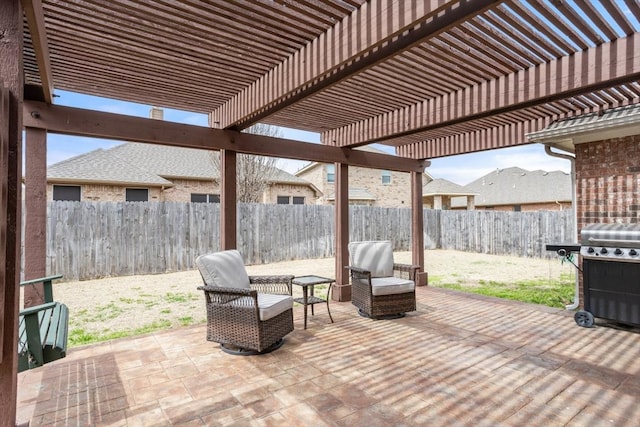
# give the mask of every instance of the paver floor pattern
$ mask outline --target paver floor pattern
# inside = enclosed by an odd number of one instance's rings
[[[216,343],[206,342],[204,324],[71,349],[65,359],[19,374],[18,399],[18,421],[30,421],[32,425],[99,425],[122,426],[202,425],[219,426],[464,426],[636,426],[640,424],[640,335],[638,331],[599,326],[589,329],[576,326],[571,312],[428,287],[417,289],[418,309],[404,318],[388,321],[375,321],[358,316],[351,303],[332,303],[333,325],[322,310],[309,317],[308,330],[302,330],[302,306],[294,308],[295,329],[281,349],[263,356],[241,357],[224,354]]]

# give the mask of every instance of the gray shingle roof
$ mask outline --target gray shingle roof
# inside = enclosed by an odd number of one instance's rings
[[[508,205],[555,202],[568,202],[572,201],[571,192],[571,179],[570,174],[560,171],[547,172],[542,170],[530,171],[516,167],[495,170],[465,186],[467,190],[477,194],[475,201],[476,206]],[[456,198],[452,200],[452,207],[464,206],[464,199]]]
[[[393,155],[386,152],[375,147],[368,145],[357,147],[354,149],[358,150],[380,154]],[[296,173],[295,171],[296,176],[313,169],[319,165],[324,164],[319,162],[311,162],[300,168]],[[433,178],[428,171],[424,171],[423,175],[425,176],[427,180],[432,180]]]
[[[453,195],[466,196],[475,194],[464,187],[447,180],[439,178],[440,179],[435,179],[429,182],[423,186],[423,196],[446,195]]]
[[[531,133],[526,136],[528,140],[546,139],[554,137],[563,137],[578,133],[592,133],[596,130],[631,124],[636,125],[636,130],[640,119],[640,105],[629,105],[601,112],[591,113],[556,121],[552,123],[544,129],[540,131]]]
[[[114,154],[109,150],[98,149],[48,166],[47,175],[48,180],[54,182],[101,182],[113,184],[134,184],[154,186],[172,186],[171,182],[152,172],[142,169]]]
[[[372,194],[365,189],[357,188],[349,188],[348,195],[348,200],[377,200],[376,196]],[[327,200],[335,200],[335,193],[331,193],[327,198]]]
[[[220,176],[211,159],[212,152],[205,150],[140,143],[126,143],[110,149],[111,153],[128,161],[145,170],[167,178],[187,178],[205,180]]]
[[[88,182],[101,182],[148,185],[172,185],[171,179],[181,178],[185,179],[208,180],[219,178],[219,173],[216,166],[211,160],[211,151],[205,150],[140,143],[125,143],[107,150],[99,149],[49,166],[47,172],[48,179],[59,181]],[[276,168],[274,182],[287,184],[310,185],[307,181],[280,169]]]

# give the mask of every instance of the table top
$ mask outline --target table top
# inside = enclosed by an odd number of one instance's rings
[[[303,276],[295,277],[292,282],[293,284],[303,286],[307,286],[328,283],[332,283],[336,280],[330,278],[314,275],[307,275]]]

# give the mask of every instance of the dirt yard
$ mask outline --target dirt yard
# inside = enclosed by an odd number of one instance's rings
[[[202,293],[196,289],[202,282],[197,270],[183,272],[152,275],[118,277],[76,282],[54,283],[54,298],[67,304],[70,310],[70,333],[96,335],[158,327],[167,327],[205,322],[205,312]],[[490,255],[442,250],[425,251],[425,263],[430,282],[466,284],[472,286],[483,281],[512,282],[523,280],[556,280],[562,275],[575,275],[575,267],[554,258],[549,260]],[[298,275],[313,274],[334,277],[334,258],[302,260],[263,265],[246,266],[250,275],[267,274],[289,274]],[[411,252],[398,252],[394,254],[396,262],[411,263]]]

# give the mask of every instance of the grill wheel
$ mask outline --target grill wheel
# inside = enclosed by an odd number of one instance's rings
[[[579,311],[575,313],[574,318],[575,321],[579,326],[589,328],[594,326],[594,317],[590,312],[586,311]]]

